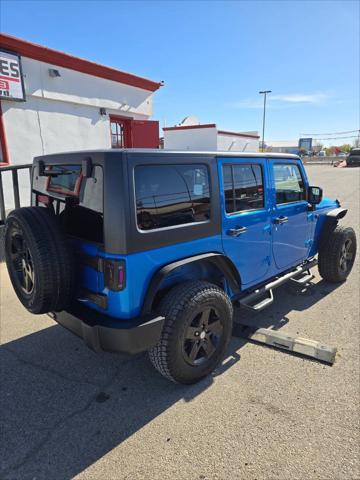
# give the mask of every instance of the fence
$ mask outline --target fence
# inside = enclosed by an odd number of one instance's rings
[[[23,170],[28,169],[30,177],[29,181],[31,181],[31,170],[32,164],[25,164],[23,165],[16,165],[10,166],[0,167],[0,227],[5,223],[7,212],[5,201],[3,183],[3,173],[7,171],[11,171],[12,187],[15,208],[20,208],[20,200],[19,183],[18,174],[19,170]]]
[[[343,157],[333,157],[335,156],[329,157],[319,157],[317,156],[313,157],[302,157],[303,163],[310,165],[312,164],[317,165],[322,165],[320,164],[327,165],[332,165],[337,162],[341,162],[345,158]]]
[[[31,180],[31,170],[32,164],[25,164],[23,165],[16,165],[10,166],[0,167],[0,262],[4,261],[4,230],[3,226],[6,220],[7,212],[12,209],[7,206],[5,200],[3,184],[3,172],[11,172],[12,189],[15,209],[21,206],[20,202],[19,179],[18,174],[19,170],[29,170],[29,185]]]

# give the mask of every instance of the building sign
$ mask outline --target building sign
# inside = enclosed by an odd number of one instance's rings
[[[21,101],[25,101],[25,95],[22,75],[20,55],[3,51],[0,50],[0,99]]]
[[[299,148],[300,150],[303,149],[307,151],[311,151],[312,149],[312,138],[300,138],[299,141]]]

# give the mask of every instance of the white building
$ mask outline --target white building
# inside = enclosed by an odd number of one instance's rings
[[[136,147],[159,148],[159,127],[157,121],[150,121],[154,92],[163,84],[101,65],[7,35],[0,34],[0,166],[31,163],[34,156],[51,153],[87,149],[98,149],[115,147]],[[28,172],[20,177],[21,197],[28,199]],[[10,181],[5,178],[6,171],[3,175],[6,205],[10,206],[12,197]]]
[[[258,152],[259,148],[259,137],[258,132],[233,132],[218,129],[217,124],[207,124],[191,123],[195,120],[189,117],[183,121],[180,125],[172,127],[167,127],[163,128],[164,134],[164,149],[203,151],[239,151]]]

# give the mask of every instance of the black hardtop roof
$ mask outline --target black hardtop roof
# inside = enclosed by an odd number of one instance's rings
[[[110,149],[88,150],[74,151],[51,154],[35,157],[34,161],[51,159],[55,160],[57,156],[58,158],[70,155],[73,156],[77,155],[79,156],[88,157],[92,154],[98,154],[115,155],[121,153],[131,154],[129,155],[138,154],[146,156],[152,156],[156,155],[163,156],[171,154],[176,156],[193,157],[208,157],[210,156],[235,158],[273,158],[295,160],[299,160],[300,156],[293,154],[268,152],[262,153],[258,152],[214,151],[192,151],[156,149],[144,149],[136,148],[132,149],[128,148],[129,149]]]

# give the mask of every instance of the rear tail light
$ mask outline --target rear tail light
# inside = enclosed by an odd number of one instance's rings
[[[104,272],[104,277],[105,287],[113,291],[120,291],[124,289],[126,285],[126,281],[125,260],[114,260],[106,259],[103,266]]]

